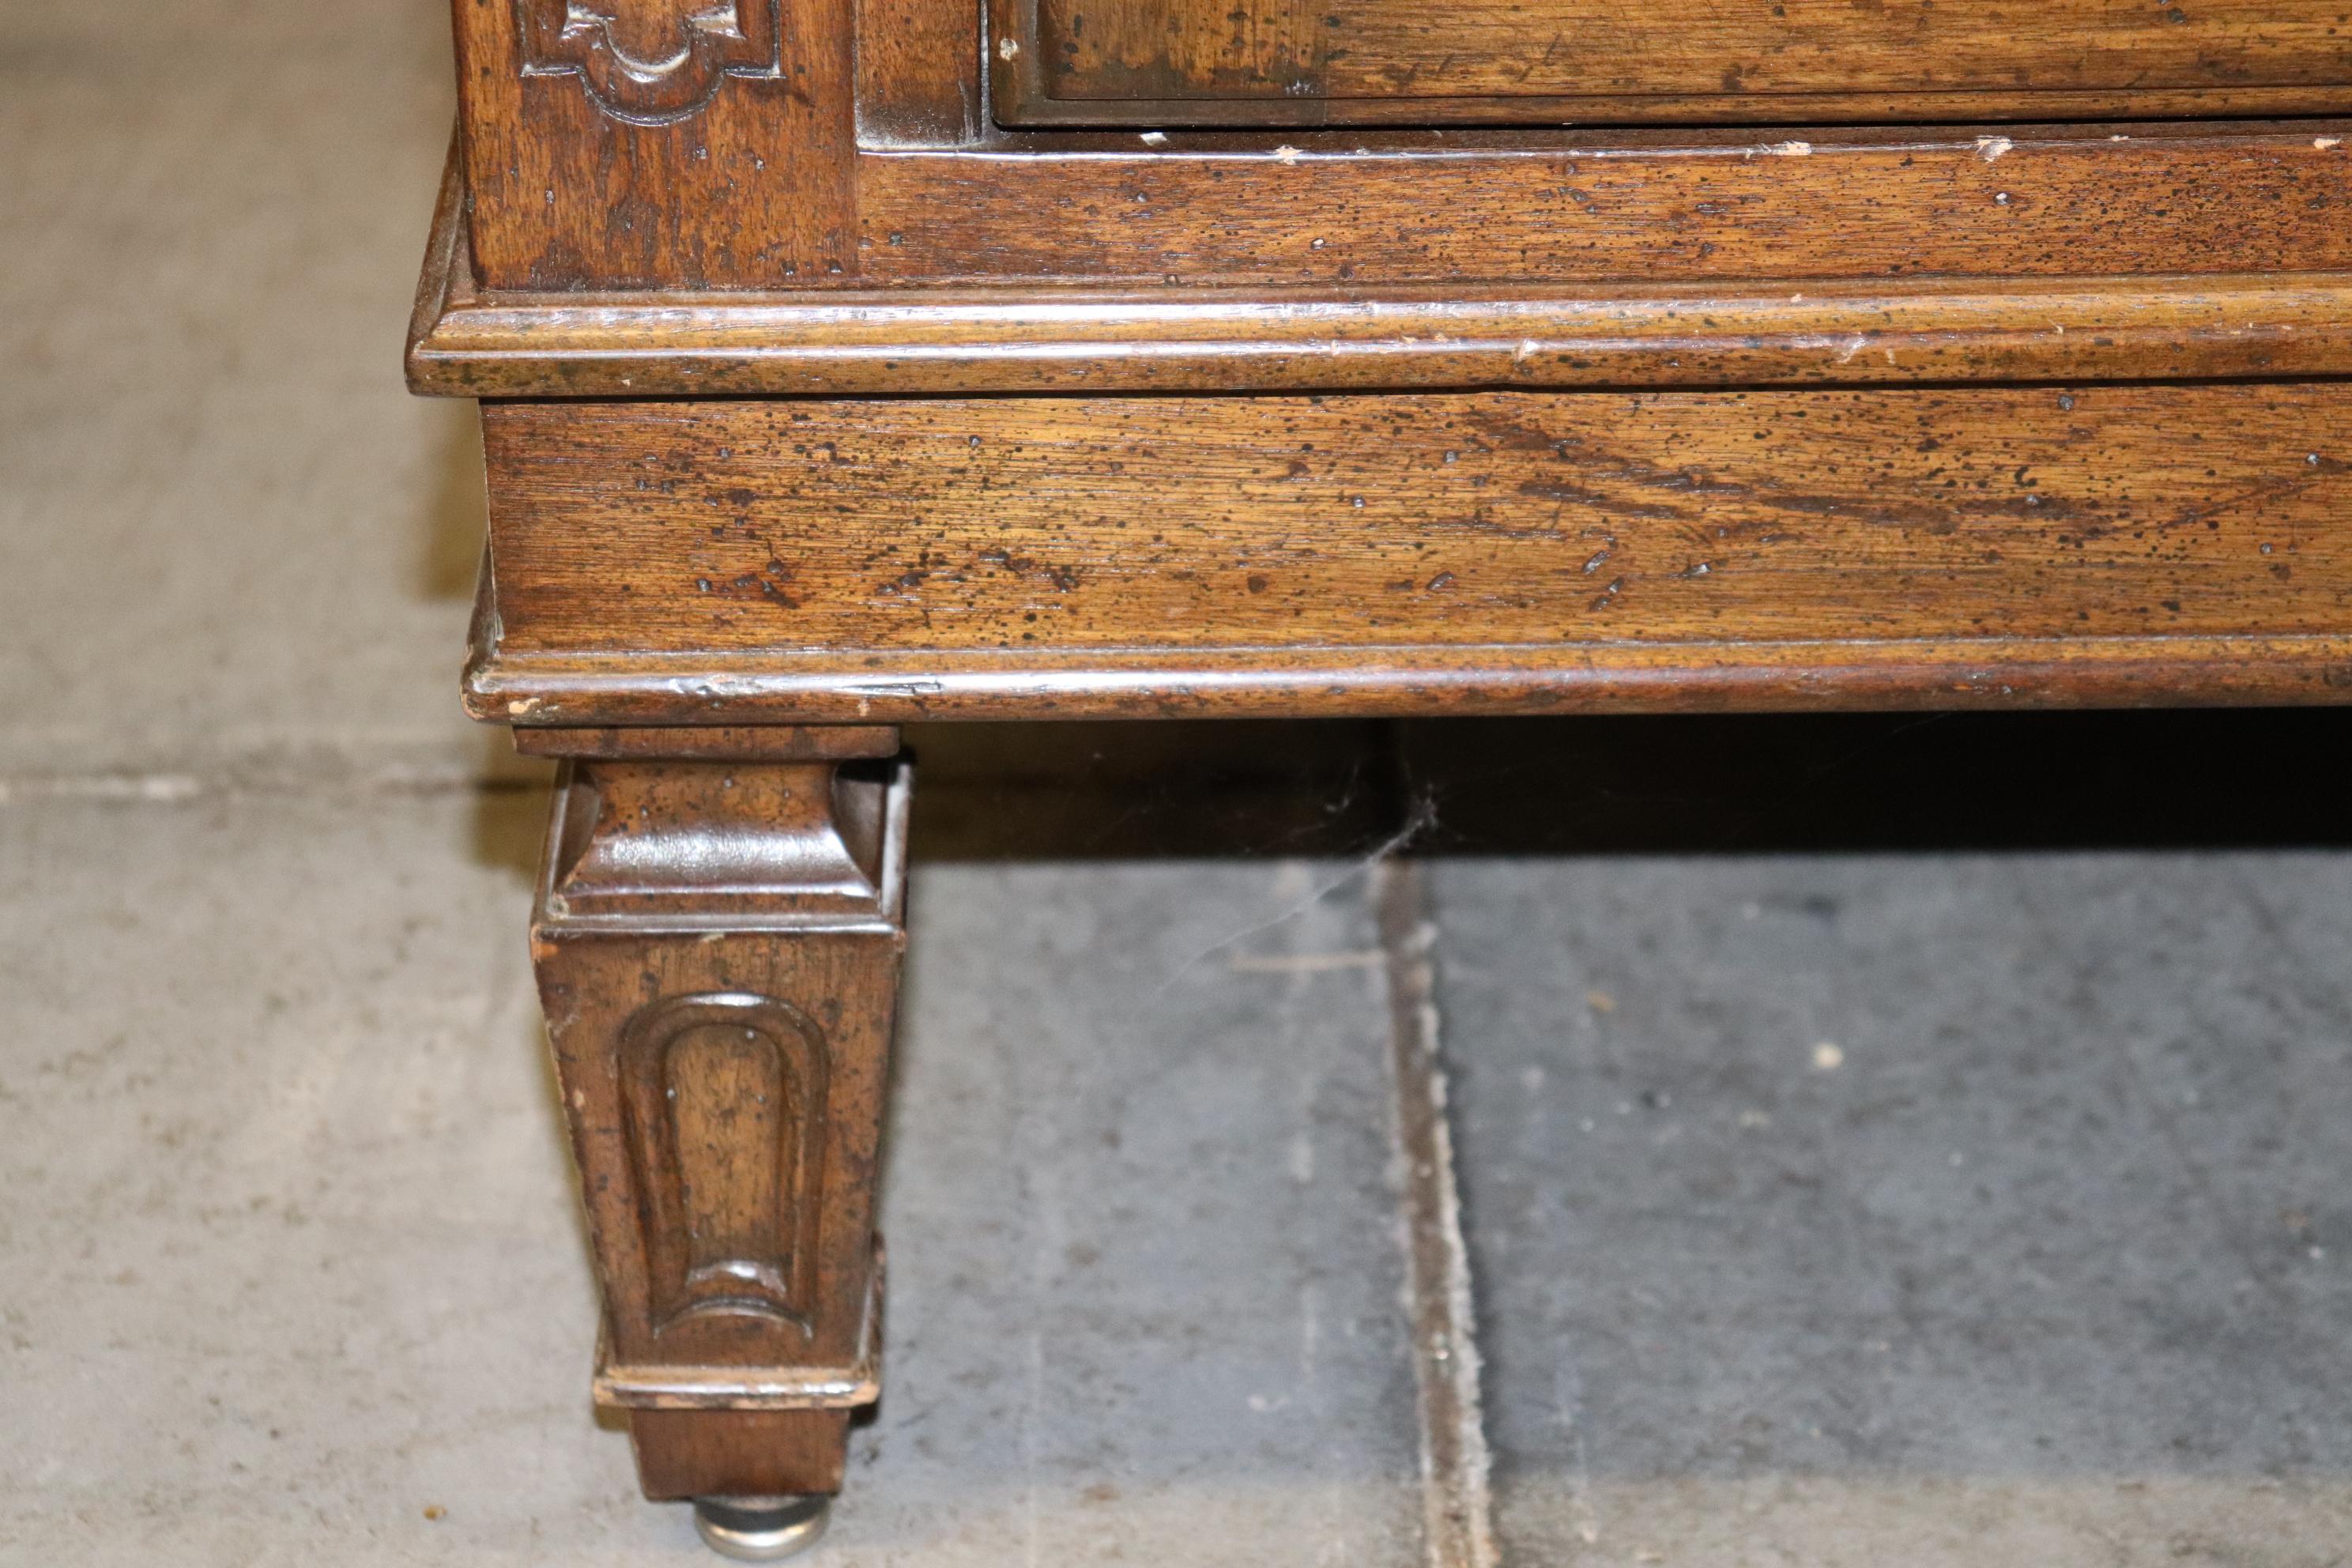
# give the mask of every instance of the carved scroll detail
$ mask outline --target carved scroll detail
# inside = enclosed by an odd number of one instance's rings
[[[782,76],[780,0],[517,0],[525,75],[577,75],[588,97],[609,117],[639,125],[663,125],[689,118],[708,106],[727,76],[774,79]]]
[[[704,993],[656,1002],[633,1016],[624,1030],[620,1057],[624,1111],[646,1243],[655,1335],[700,1314],[735,1314],[772,1319],[812,1332],[824,1160],[827,1067],[824,1037],[807,1017],[781,1001],[740,993]]]

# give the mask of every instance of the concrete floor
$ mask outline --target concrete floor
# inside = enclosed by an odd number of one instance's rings
[[[594,1309],[520,941],[543,776],[457,716],[453,684],[482,519],[470,410],[404,396],[396,353],[450,108],[442,1],[190,0],[143,9],[16,0],[0,84],[0,1563],[698,1563],[684,1511],[635,1500],[625,1439],[594,1425],[584,1392]],[[1598,853],[1448,858],[1431,873],[1439,1006],[1478,1321],[1495,1536],[1507,1563],[2341,1563],[2352,1560],[2351,858],[2338,851],[2155,847],[2088,854]],[[889,1400],[857,1444],[825,1563],[1422,1563],[1424,1483],[1391,1126],[1391,1022],[1366,880],[1328,852],[1368,849],[1385,828],[1353,731],[1263,731],[1219,742],[1258,758],[1253,782],[1190,819],[1170,743],[1121,731],[1051,747],[936,737],[884,1212],[892,1244]],[[2305,791],[2332,817],[2343,774],[2320,771]]]
[[[1516,1562],[1643,1560],[1713,1563],[2337,1563],[2352,1552],[2352,1033],[2345,982],[2352,933],[2352,859],[2340,853],[1787,857],[1474,862],[1442,868],[1443,989],[1487,1366],[1499,1529]]]

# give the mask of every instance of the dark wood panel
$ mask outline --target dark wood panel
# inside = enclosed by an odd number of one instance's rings
[[[1203,692],[1232,709],[1331,713],[1469,702],[1535,709],[1609,700],[1656,706],[1948,700],[1953,687],[1992,700],[2105,700],[2161,677],[2172,700],[2323,695],[2352,653],[2352,389],[2327,385],[1541,395],[492,405],[488,412],[497,598],[474,700],[495,716],[567,724],[715,714],[738,705],[818,719],[1182,710]]]
[[[457,2],[467,264],[484,290],[794,290],[960,282],[1276,283],[1810,276],[1861,272],[2147,272],[2331,268],[2347,247],[2345,132],[2333,121],[2176,130],[1996,127],[1891,136],[1886,131],[1552,134],[1360,132],[1005,135],[975,124],[977,79],[961,61],[979,27],[968,4],[915,6],[910,0],[740,0],[688,13],[648,0],[590,7]],[[655,68],[631,52],[671,47]]]
[[[981,135],[987,114],[981,95],[982,7],[979,0],[856,0],[857,53],[857,118],[860,138],[876,144],[959,144]]]
[[[627,1413],[644,1494],[656,1500],[740,1497],[747,1498],[837,1493],[842,1488],[850,1410],[663,1410],[640,1408]]]
[[[563,0],[454,0],[473,258],[485,282],[500,287],[733,287],[753,279],[782,285],[841,274],[856,266],[853,0],[735,0],[691,8],[648,0],[604,0],[600,5],[567,5]]]
[[[1856,132],[1781,140],[1694,137],[1401,138],[1390,147],[1327,133],[1185,152],[1143,147],[1130,136],[1066,153],[909,153],[861,160],[858,186],[867,278],[879,281],[1090,281],[1239,286],[1759,279],[1950,273],[1990,276],[2352,269],[2352,134],[2336,123],[2170,132],[2116,127],[2085,132]]]
[[[1847,132],[1791,143],[1622,133],[1609,141],[1449,147],[1425,135],[1362,152],[1317,134],[1302,149],[1204,135],[1179,147],[873,154],[856,161],[863,232],[855,269],[815,277],[736,267],[723,293],[497,289],[475,268],[462,170],[446,184],[411,338],[419,390],[534,395],[692,390],[803,392],[1423,384],[1495,380],[1496,347],[1562,340],[1564,354],[1532,356],[1546,381],[1616,375],[1624,348],[1690,337],[1646,373],[1690,348],[1729,377],[1767,380],[1821,369],[1811,337],[1843,346],[1861,334],[2050,333],[2042,374],[2320,374],[2330,368],[2302,333],[2333,334],[2347,314],[2303,280],[2250,275],[2352,272],[2352,132],[2339,123],[2218,131],[2051,131],[1904,138]],[[2056,342],[2059,329],[2206,338],[2205,348],[2105,361],[2105,341]],[[1704,343],[1755,341],[1757,363],[1731,365]],[[2030,374],[2038,352],[2027,338],[1990,354]],[[1967,374],[1971,345],[1944,342],[1939,374]],[[1971,286],[1894,282],[1939,275],[1981,280]]]
[[[1862,6],[1848,0],[1670,0],[1637,8],[1590,0],[1023,0],[1003,8],[999,110],[1008,123],[1350,123],[1412,117],[1539,124],[1595,118],[1786,119],[1793,106],[1818,119],[1930,119],[2107,112],[2189,113],[2341,107],[2352,84],[2352,35],[2339,0],[2229,0],[2188,7],[2124,0],[2011,0],[1962,7],[1919,0]]]

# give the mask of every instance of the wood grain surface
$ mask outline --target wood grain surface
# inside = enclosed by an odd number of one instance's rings
[[[632,1417],[645,1489],[654,1497],[837,1490],[847,1411],[878,1396],[881,1263],[874,1226],[878,1145],[904,929],[906,773],[885,768],[847,776],[834,763],[708,760],[730,742],[680,731],[677,758],[579,759],[558,780],[532,931],[532,952],[583,1194],[604,1313],[594,1394]]]
[[[729,711],[821,720],[1237,709],[1315,714],[1479,707],[1876,705],[1950,698],[2028,701],[2181,700],[2317,700],[2352,656],[2352,389],[2328,384],[1550,395],[492,405],[488,411],[496,599],[471,687],[478,711],[532,722],[717,721]]]
[[[466,395],[1339,389],[1379,386],[1775,384],[1850,380],[2138,378],[2343,374],[2352,318],[2352,136],[2314,130],[1825,141],[1800,154],[1748,142],[1684,142],[1535,153],[1499,147],[1378,153],[975,155],[914,153],[861,160],[867,212],[860,272],[730,290],[492,289],[475,270],[463,171],[452,163],[411,328],[408,369],[417,391]],[[1017,226],[988,216],[1019,206]]]
[[[1081,282],[1251,287],[1265,284],[1776,278],[1958,272],[1995,276],[2337,269],[2347,266],[2347,142],[2341,122],[2318,120],[2147,126],[2149,114],[2352,112],[2343,39],[2308,47],[2304,0],[2249,31],[2226,9],[2183,23],[2130,20],[2134,59],[2184,48],[2241,100],[2199,105],[2167,101],[2159,70],[2110,100],[2074,99],[2042,114],[2136,116],[2118,125],[1976,125],[1964,130],[1739,129],[1736,114],[1688,131],[1099,133],[999,131],[982,113],[980,16],[967,0],[735,0],[689,14],[653,4],[621,5],[601,29],[541,0],[523,7],[457,0],[466,260],[480,289],[690,291]],[[677,67],[635,96],[615,92],[622,39],[681,41]],[[2331,88],[2281,100],[2260,70],[2211,44],[2214,28]],[[1944,95],[1939,117],[2021,116],[2032,106]],[[2064,0],[2055,13],[2094,11],[2126,25],[2106,0]],[[1035,53],[1015,50],[998,79],[1013,80]],[[1389,110],[1417,100],[1386,89]]]
[[[769,72],[718,75],[706,95],[681,115],[644,123],[595,96],[584,73],[553,70],[517,26],[519,7],[498,0],[454,0],[459,96],[475,254],[486,278],[503,286],[574,287],[590,280],[655,288],[758,279],[780,283],[845,271],[855,253],[853,0],[733,0],[733,5],[773,7],[775,52]],[[683,6],[607,3],[645,28],[681,26]]]
[[[1403,137],[1390,150],[1344,136],[1179,153],[1138,143],[1087,152],[908,153],[860,160],[858,192],[867,277],[888,283],[1119,280],[1175,286],[1522,283],[1632,279],[1723,282],[1797,277],[2041,276],[2347,269],[2352,263],[2352,135],[2337,123],[2259,127],[1856,133],[1810,138],[1491,138]]]
[[[1858,5],[1847,0],[1667,0],[1637,8],[1587,0],[1019,0],[1003,7],[998,57],[1016,88],[998,101],[1008,123],[1349,123],[1419,115],[1500,124],[1607,116],[1744,121],[1801,111],[1823,119],[1961,119],[1990,113],[2108,112],[2127,98],[2158,113],[2227,112],[2259,102],[2273,110],[2341,104],[2352,79],[2352,34],[2336,0],[2231,0],[2187,7],[2112,0],[2017,0],[1961,7],[1923,2]]]
[[[455,0],[461,121],[408,336],[418,390],[483,397],[491,537],[465,681],[469,710],[563,758],[532,942],[606,1312],[594,1393],[629,1415],[652,1496],[827,1493],[840,1486],[846,1412],[878,1394],[882,1260],[871,1225],[904,916],[907,771],[875,763],[911,721],[2352,701],[2352,31],[2340,0],[1655,0],[1644,8],[1580,0]]]

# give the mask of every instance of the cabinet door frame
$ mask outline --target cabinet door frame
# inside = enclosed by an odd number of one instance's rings
[[[1059,0],[991,0],[987,47],[992,117],[1006,129],[1147,127],[1259,128],[1449,125],[1530,128],[1622,124],[1806,125],[2336,113],[2352,111],[2352,30],[2337,34],[2336,68],[2277,71],[2298,79],[2227,81],[2218,68],[2211,80],[2050,87],[1926,87],[1915,82],[1876,90],[1797,90],[1752,79],[1730,90],[1644,89],[1622,89],[1566,92],[1517,85],[1464,93],[1424,81],[1424,61],[1400,59],[1389,74],[1396,86],[1366,81],[1367,68],[1350,62],[1349,79],[1332,85],[1328,60],[1292,57],[1290,71],[1238,72],[1231,83],[1187,83],[1176,68],[1136,68],[1089,90],[1053,68],[1058,44],[1050,13]],[[1243,5],[1295,11],[1292,35],[1313,23],[1307,0],[1214,0],[1223,16]],[[1090,5],[1147,5],[1167,9],[1192,0],[1085,0]],[[2309,49],[2273,44],[2265,51],[2279,61],[2310,58]],[[1913,53],[1887,38],[1856,40],[1881,54]],[[1735,60],[1717,79],[1737,83],[1743,73]],[[2073,53],[2050,40],[2043,51],[2054,59]],[[1433,51],[1441,73],[1445,50]]]

